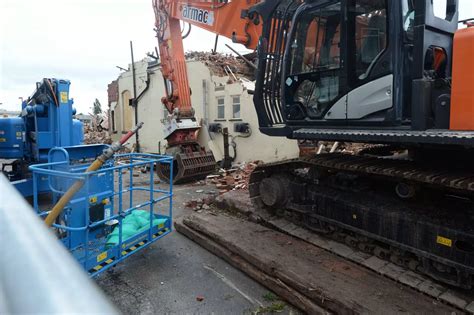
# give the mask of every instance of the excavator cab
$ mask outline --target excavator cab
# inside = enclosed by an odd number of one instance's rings
[[[254,99],[262,132],[272,136],[285,136],[290,138],[384,143],[389,142],[418,141],[425,136],[438,130],[450,131],[450,119],[456,107],[451,105],[451,85],[454,36],[458,27],[458,0],[447,0],[446,15],[441,17],[435,15],[433,1],[348,0],[332,1],[284,1],[274,4],[263,4],[256,9],[263,18],[263,31],[258,50],[259,59],[256,91]],[[437,140],[444,142],[457,142],[451,137],[444,135]],[[411,137],[414,132],[421,137]]]

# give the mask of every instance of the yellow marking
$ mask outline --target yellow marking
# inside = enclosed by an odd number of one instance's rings
[[[0,138],[0,142],[5,142],[8,140],[5,138]]]
[[[122,251],[122,255],[126,255],[128,253],[126,251]]]
[[[97,262],[99,262],[105,259],[106,257],[107,259],[107,252],[104,252],[100,254],[97,256]]]
[[[143,241],[137,244],[141,245],[139,246],[143,246],[145,243]]]
[[[134,246],[131,246],[133,247],[130,247],[131,252],[132,251],[136,249],[138,247]]]
[[[68,93],[64,91],[62,92],[60,92],[60,102],[63,103],[67,103],[68,101]]]
[[[159,230],[160,229],[164,227],[164,223],[162,223],[158,225]]]
[[[110,202],[109,201],[108,199],[104,199],[103,201],[102,199],[102,204],[106,205]]]
[[[448,247],[452,247],[452,240],[441,236],[437,236],[437,243]]]
[[[100,271],[98,270],[102,269],[102,266],[98,265],[93,268],[95,271]]]
[[[115,260],[111,259],[107,259],[109,260],[105,261],[105,263],[109,264],[113,262]]]
[[[90,203],[96,203],[97,201],[97,196],[92,197],[90,199]]]

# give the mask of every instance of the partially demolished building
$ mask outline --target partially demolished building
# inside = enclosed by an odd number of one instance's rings
[[[192,103],[196,113],[196,117],[202,126],[199,136],[199,141],[201,145],[212,150],[217,161],[224,159],[224,145],[223,132],[226,127],[229,133],[230,157],[236,162],[246,162],[258,160],[269,162],[297,157],[299,152],[296,141],[269,137],[259,132],[256,112],[252,100],[252,93],[254,85],[252,80],[253,70],[246,66],[244,62],[233,57],[220,54],[196,53],[188,53],[187,65],[190,76],[189,81],[192,94]],[[139,137],[141,151],[153,153],[165,152],[166,144],[163,134],[163,126],[162,121],[169,115],[161,102],[161,98],[165,95],[163,80],[157,61],[146,59],[135,63],[135,75],[137,112],[138,120],[145,123]],[[118,139],[123,132],[132,128],[135,123],[135,108],[131,106],[133,97],[133,79],[131,65],[128,71],[124,71],[118,78],[109,85],[109,131],[113,140]]]

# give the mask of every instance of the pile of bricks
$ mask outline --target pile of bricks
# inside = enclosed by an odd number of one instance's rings
[[[216,185],[216,187],[219,191],[219,194],[222,194],[232,190],[247,190],[250,176],[254,169],[259,165],[260,161],[251,162],[239,165],[235,165],[233,168],[226,170],[222,169],[219,171],[219,175],[210,175],[206,178],[208,183]]]
[[[214,202],[215,200],[215,196],[213,195],[209,195],[209,196],[202,198],[200,198],[192,199],[184,203],[185,207],[190,208],[194,211],[209,210],[211,206]]]
[[[95,115],[89,114],[92,118],[91,123],[84,124],[84,144],[111,144],[112,140],[106,128],[103,127],[102,124],[104,120],[104,117],[100,115]]]
[[[84,131],[84,143],[87,144],[110,144],[113,142],[112,141],[107,131],[98,131],[93,129],[88,126],[85,126]]]

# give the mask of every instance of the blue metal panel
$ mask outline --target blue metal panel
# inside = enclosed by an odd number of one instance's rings
[[[60,147],[54,148],[49,151],[48,158],[48,162],[59,162],[72,160],[73,161],[94,158],[98,157],[109,146],[104,144],[93,144],[91,145],[79,145],[68,147]]]
[[[29,179],[24,179],[11,182],[14,187],[20,192],[23,197],[28,197],[33,196],[33,179],[31,178],[27,178]],[[49,180],[48,176],[39,176],[37,180],[37,190],[41,195],[41,193],[50,192],[49,184]]]
[[[10,118],[0,118],[0,158],[8,159],[21,158],[23,157],[24,148],[23,143],[23,134],[24,130],[23,125],[23,120],[19,117],[12,117]]]
[[[59,106],[53,107],[56,112],[57,127],[52,130],[58,133],[58,140],[54,145],[61,147],[70,146],[74,145],[73,140],[73,124],[72,119],[73,113],[72,104],[72,100],[69,99],[69,92],[70,82],[66,80],[57,80],[57,91]]]
[[[70,145],[82,145],[84,141],[84,126],[82,122],[76,119],[73,119],[73,143]]]
[[[39,150],[44,149],[50,150],[53,146],[54,147],[53,141],[53,137],[54,133],[52,132],[37,132],[36,135],[36,145]]]

